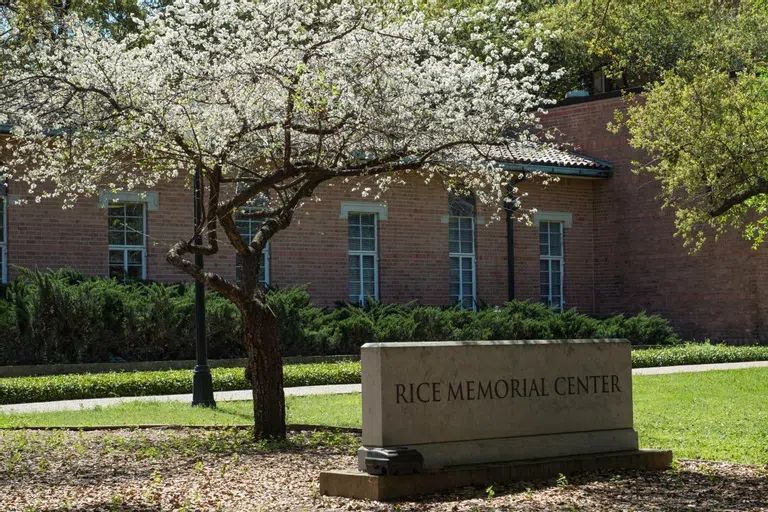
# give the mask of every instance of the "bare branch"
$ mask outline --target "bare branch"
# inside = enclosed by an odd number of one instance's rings
[[[180,270],[184,272],[220,294],[236,303],[240,303],[245,302],[246,298],[241,289],[237,286],[218,275],[211,272],[206,272],[195,264],[188,260],[183,258],[183,254],[193,253],[195,249],[194,245],[184,241],[179,241],[171,247],[166,256],[166,260]]]

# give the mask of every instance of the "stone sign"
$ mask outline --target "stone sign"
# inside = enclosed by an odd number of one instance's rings
[[[359,451],[360,470],[364,468],[364,458],[368,448],[404,446],[418,450],[424,457],[424,466],[433,468],[465,464],[562,456],[638,449],[637,435],[633,428],[630,342],[624,340],[583,340],[390,343],[367,344],[362,347],[363,448]]]

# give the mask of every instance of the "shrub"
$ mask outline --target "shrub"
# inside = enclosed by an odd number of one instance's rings
[[[626,338],[639,345],[668,345],[677,343],[679,339],[668,321],[657,315],[648,315],[643,312],[633,317],[615,316],[603,321],[597,332],[597,336],[609,338]]]
[[[632,355],[633,367],[637,368],[681,365],[726,363],[752,361],[768,361],[768,346],[732,346],[706,343],[688,343],[672,347],[654,348],[633,351]]]
[[[0,379],[0,404],[7,404],[62,400],[130,396],[145,396],[192,393],[192,370],[171,370],[169,371],[137,372],[116,372],[97,374],[73,374],[53,376],[9,378]],[[289,365],[284,366],[284,383],[285,387],[359,383],[361,378],[360,371],[360,364],[356,362],[328,363]],[[214,368],[212,374],[214,391],[225,391],[247,389],[251,386],[245,378],[244,368]]]
[[[425,307],[414,310],[413,319],[416,325],[414,332],[414,341],[429,341],[452,340],[453,330],[449,316],[438,308],[432,307]]]
[[[65,269],[45,273],[22,271],[20,277],[5,290],[6,298],[0,300],[0,365],[15,364],[88,363],[122,359],[132,361],[194,359],[194,287],[186,284],[164,284],[148,282],[120,283],[116,281],[87,276]],[[362,344],[372,342],[606,337],[628,338],[635,344],[672,344],[678,340],[668,321],[655,315],[615,316],[602,321],[570,310],[560,313],[537,303],[514,301],[499,307],[483,307],[478,311],[422,306],[413,303],[386,305],[370,302],[363,307],[341,304],[333,308],[315,308],[305,287],[272,291],[267,294],[268,305],[277,317],[282,356],[356,354]],[[209,357],[215,359],[243,357],[242,327],[237,307],[216,293],[208,292],[206,296],[207,334],[209,342]]]

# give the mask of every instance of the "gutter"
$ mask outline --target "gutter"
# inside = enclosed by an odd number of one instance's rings
[[[573,167],[565,167],[546,165],[509,163],[498,163],[506,170],[521,172],[543,172],[554,175],[574,177],[593,178],[610,178],[613,174],[611,162],[595,160],[594,161],[609,168],[606,169],[583,168]]]

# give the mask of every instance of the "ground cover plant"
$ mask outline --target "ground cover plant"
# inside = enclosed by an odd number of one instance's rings
[[[188,370],[169,370],[169,371],[135,372],[114,372],[98,374],[72,374],[52,376],[8,378],[0,379],[0,404],[21,403],[32,401],[42,401],[119,396],[146,396],[188,393],[192,392],[192,372]],[[320,385],[361,383],[360,362],[323,363],[288,365],[283,368],[285,387]],[[222,391],[248,389],[250,385],[246,378],[244,368],[215,368],[211,370],[214,391]]]
[[[768,465],[768,401],[764,400],[768,393],[768,367],[737,370],[638,376],[633,377],[634,419],[642,448],[672,449],[676,457],[686,459],[700,459]],[[188,404],[170,403],[134,403],[91,410],[24,414],[0,412],[0,427],[47,426],[87,426],[153,424],[226,425],[248,424],[252,417],[249,402],[221,402],[217,410],[191,408]],[[361,427],[361,401],[359,393],[339,395],[325,395],[287,398],[287,413],[289,423],[352,427]]]
[[[194,287],[185,284],[127,283],[87,276],[66,269],[44,273],[24,271],[4,292],[5,299],[0,301],[0,365],[105,362],[117,357],[130,361],[194,359]],[[653,345],[674,344],[678,339],[669,323],[657,315],[614,316],[607,319],[596,319],[572,310],[560,313],[539,304],[517,301],[498,307],[482,307],[476,312],[447,308],[427,307],[416,304],[386,305],[371,303],[363,307],[341,304],[332,308],[314,307],[305,288],[293,288],[268,292],[267,300],[278,321],[278,330],[283,356],[356,354],[365,342],[604,337],[626,338],[637,344]],[[215,293],[208,293],[206,300],[207,330],[210,357],[216,359],[244,357],[240,314],[235,305]]]
[[[98,398],[120,396],[144,396],[191,393],[191,370],[170,370],[153,372],[115,372],[96,374],[73,374],[52,376],[0,378],[0,404],[5,404],[87,398]],[[634,368],[714,363],[768,360],[768,346],[735,346],[690,343],[677,346],[632,351],[632,364]],[[285,386],[300,386],[360,383],[361,375],[360,362],[345,362],[287,365],[284,369]],[[249,387],[242,368],[216,368],[212,370],[214,391],[226,391],[244,389]]]
[[[687,343],[676,346],[660,348],[655,347],[642,350],[633,350],[632,355],[632,368],[640,368],[684,365],[730,363],[754,361],[768,361],[768,345],[742,346],[733,346],[721,344],[706,343]]]

